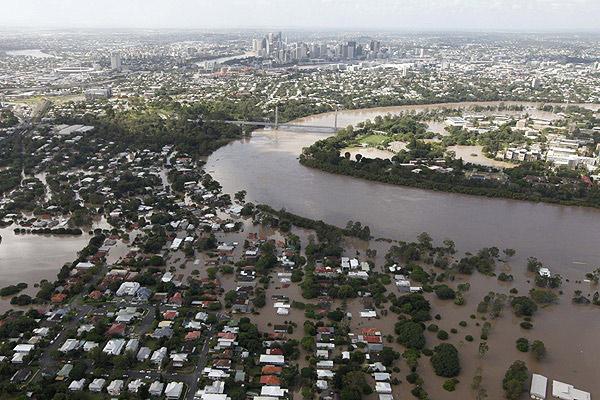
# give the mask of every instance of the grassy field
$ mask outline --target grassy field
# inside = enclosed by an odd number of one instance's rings
[[[365,144],[371,146],[379,146],[392,139],[390,136],[376,134],[373,134],[362,137],[359,139],[360,143]]]

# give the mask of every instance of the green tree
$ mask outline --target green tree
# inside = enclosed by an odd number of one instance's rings
[[[540,361],[541,360],[545,358],[547,353],[545,345],[542,341],[538,340],[536,340],[532,342],[531,347],[531,352],[536,360]]]
[[[489,350],[489,346],[487,342],[485,341],[481,342],[480,342],[479,346],[478,351],[480,357],[484,357],[485,355]]]
[[[430,359],[436,375],[449,378],[457,376],[460,372],[460,363],[457,349],[452,344],[446,343],[442,343],[434,348],[433,353]]]
[[[514,361],[508,369],[505,375],[502,383],[506,398],[509,400],[518,400],[526,389],[526,382],[528,381],[529,373],[527,366],[523,361]]]
[[[528,339],[524,338],[518,338],[516,342],[516,347],[519,351],[524,352],[528,352],[529,350],[529,343]]]
[[[537,306],[533,300],[528,297],[524,296],[520,296],[515,298],[511,301],[511,305],[514,311],[517,316],[532,316],[537,310]]]
[[[423,329],[422,325],[416,322],[407,320],[396,323],[395,327],[395,331],[398,336],[398,342],[408,348],[420,349],[424,348],[425,344],[425,337],[423,333]]]

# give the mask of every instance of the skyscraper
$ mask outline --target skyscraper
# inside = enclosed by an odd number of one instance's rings
[[[351,60],[352,59],[354,59],[356,55],[356,47],[357,45],[355,41],[349,41],[347,44],[347,58]]]
[[[112,54],[111,55],[111,69],[114,70],[120,71],[122,67],[121,61],[121,57],[119,53],[114,53]]]
[[[378,53],[380,50],[381,46],[381,42],[379,41],[372,40],[370,43],[369,48],[371,52]]]

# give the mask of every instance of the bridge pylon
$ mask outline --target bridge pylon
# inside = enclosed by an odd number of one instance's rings
[[[337,108],[335,112],[334,125],[334,129],[337,133],[338,125],[338,111]]]

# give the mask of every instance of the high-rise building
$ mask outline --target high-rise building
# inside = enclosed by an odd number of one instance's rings
[[[322,43],[320,46],[320,57],[325,59],[329,58],[329,53],[328,48],[326,44]]]
[[[347,51],[346,58],[352,60],[350,59],[354,59],[356,55],[356,42],[354,41],[351,41],[347,42]]]
[[[311,46],[310,53],[310,57],[313,58],[319,58],[321,57],[321,53],[320,52],[321,48],[317,43],[313,43]]]
[[[381,46],[381,42],[379,41],[372,40],[369,45],[369,49],[371,52],[378,53],[380,50]]]
[[[296,59],[300,60],[304,60],[307,58],[308,48],[306,44],[304,43],[298,43],[296,49]]]
[[[120,54],[118,53],[114,53],[112,54],[111,55],[111,69],[114,70],[120,71],[122,69],[121,58]]]

